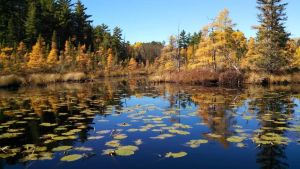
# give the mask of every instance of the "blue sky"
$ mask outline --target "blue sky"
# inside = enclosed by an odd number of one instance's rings
[[[87,12],[92,15],[93,25],[96,25],[104,23],[110,26],[111,29],[116,26],[122,27],[124,37],[132,43],[139,41],[144,42],[153,41],[166,41],[170,35],[177,34],[178,26],[182,29],[184,29],[189,32],[193,32],[198,31],[220,12],[222,9],[227,8],[230,12],[230,16],[237,25],[237,28],[245,33],[247,37],[255,36],[255,31],[250,27],[257,24],[257,17],[256,0],[82,0],[82,1],[88,9]],[[289,18],[286,25],[287,27],[287,31],[291,32],[292,37],[300,37],[300,0],[286,0],[289,4],[287,8],[287,13]]]

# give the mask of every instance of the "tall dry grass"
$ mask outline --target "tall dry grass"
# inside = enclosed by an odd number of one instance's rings
[[[285,84],[296,83],[300,83],[300,72],[292,72],[294,73],[283,72],[279,74],[271,74],[263,72],[251,72],[246,74],[245,83],[250,84]]]
[[[81,72],[71,72],[73,73],[69,73],[62,75],[61,81],[66,82],[82,82],[88,80],[88,76],[85,73]]]
[[[16,75],[8,75],[6,76],[1,76],[0,79],[0,88],[9,87],[18,87],[22,85],[23,83],[24,85],[25,79]]]
[[[200,84],[205,85],[214,84],[218,82],[218,78],[219,74],[213,71],[211,71],[207,69],[196,69],[192,70],[188,70],[179,72],[167,72],[159,74],[155,74],[150,76],[150,81],[157,82],[166,82],[181,83]]]

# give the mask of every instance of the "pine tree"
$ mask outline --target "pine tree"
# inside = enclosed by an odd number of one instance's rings
[[[185,30],[182,30],[182,31],[179,36],[179,41],[178,39],[179,43],[178,41],[179,48],[187,49],[189,43],[189,39],[187,35]]]
[[[56,38],[56,31],[54,31],[53,34],[52,38],[51,49],[49,54],[47,58],[47,63],[51,66],[53,66],[57,64],[58,62],[57,58],[58,59],[57,41]]]
[[[7,37],[7,41],[9,46],[13,46],[15,42],[16,43],[17,42],[16,31],[15,25],[13,21],[13,18],[10,18],[9,20],[7,30],[8,28]]]
[[[86,12],[85,12],[87,8],[84,6],[80,0],[77,0],[76,4],[75,5],[75,10],[73,22],[74,26],[74,33],[76,36],[76,44],[78,45],[79,43],[84,45],[89,46],[92,44],[91,40],[92,28],[90,24],[91,22],[93,22],[88,19],[92,16],[86,14]]]
[[[258,17],[260,24],[258,28],[258,32],[257,36],[259,48],[258,46],[258,52],[262,60],[257,63],[260,68],[270,72],[278,71],[288,64],[288,62],[284,56],[283,51],[289,38],[290,34],[286,32],[284,24],[287,18],[285,11],[287,3],[283,3],[283,0],[257,0],[257,7],[260,11]]]
[[[28,67],[33,68],[39,68],[43,67],[45,62],[44,49],[44,41],[42,37],[40,35],[39,38],[37,40],[36,44],[33,46],[32,51],[29,56],[29,62],[27,64]]]
[[[36,38],[37,37],[39,32],[38,27],[37,11],[36,3],[34,1],[30,1],[28,9],[27,17],[26,19],[25,26],[26,42],[31,46],[34,42]]]
[[[62,49],[64,46],[65,41],[67,41],[69,37],[71,37],[73,32],[74,32],[72,25],[72,13],[71,9],[72,3],[71,5],[71,0],[57,0],[56,4],[56,11],[55,13],[57,21],[57,25],[58,45],[58,49]]]

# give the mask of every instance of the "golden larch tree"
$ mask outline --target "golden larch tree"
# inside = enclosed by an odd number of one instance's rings
[[[133,71],[137,69],[138,65],[138,64],[135,59],[136,58],[131,58],[128,64],[128,69],[129,71]]]
[[[105,71],[107,73],[111,73],[109,72],[113,69],[114,65],[114,59],[112,51],[112,49],[108,49],[108,53],[107,51],[108,55],[106,60],[106,64]]]
[[[44,51],[44,41],[42,37],[40,36],[37,41],[35,45],[33,47],[31,52],[29,56],[29,60],[27,64],[28,67],[33,68],[39,68],[43,67],[43,66],[45,62],[44,53],[43,49]]]
[[[78,65],[80,69],[85,69],[87,65],[88,59],[85,53],[86,47],[85,45],[78,45],[78,50],[76,59],[77,65]]]
[[[56,39],[56,32],[54,31],[52,39],[51,48],[50,52],[47,58],[47,63],[51,66],[53,66],[57,64],[58,62],[58,53]]]

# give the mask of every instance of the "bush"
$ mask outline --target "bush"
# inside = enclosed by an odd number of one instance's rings
[[[219,79],[219,84],[226,86],[241,86],[243,82],[243,75],[241,73],[234,70],[229,70],[227,71],[226,71],[220,74]]]

